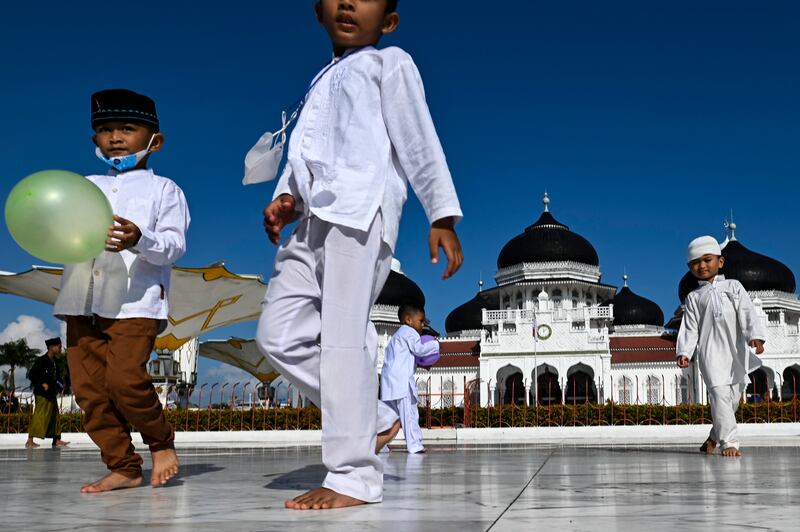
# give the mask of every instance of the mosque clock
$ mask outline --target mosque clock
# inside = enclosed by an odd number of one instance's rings
[[[545,324],[540,324],[542,325],[538,325],[536,332],[537,338],[543,340],[547,340],[552,334],[552,329],[549,325]]]

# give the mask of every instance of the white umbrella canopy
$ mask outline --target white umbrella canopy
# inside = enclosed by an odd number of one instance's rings
[[[173,267],[169,296],[170,310],[167,329],[157,338],[155,349],[174,351],[191,339],[222,326],[258,319],[267,285],[260,276],[233,274],[221,262],[200,268]],[[35,266],[30,270],[20,273],[0,272],[0,293],[11,294],[53,305],[60,289],[61,276],[64,271],[60,268]]]
[[[199,350],[200,356],[208,358],[237,367],[249,373],[262,382],[275,380],[279,375],[263,355],[257,347],[255,341],[251,339],[243,339],[234,337],[227,340],[212,340],[201,343]]]

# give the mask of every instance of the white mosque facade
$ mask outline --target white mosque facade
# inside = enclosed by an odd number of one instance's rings
[[[598,256],[591,244],[552,216],[547,195],[543,214],[533,225],[507,243],[499,255],[494,288],[480,290],[473,299],[454,309],[446,319],[446,335],[440,337],[442,359],[429,371],[418,369],[417,380],[421,403],[437,407],[472,405],[523,404],[527,405],[572,404],[603,402],[674,405],[688,403],[706,403],[706,391],[695,363],[683,371],[675,363],[675,341],[683,307],[665,324],[663,312],[655,303],[632,292],[626,275],[622,289],[602,282]],[[725,275],[740,280],[750,294],[768,333],[762,368],[752,375],[747,401],[789,399],[800,390],[800,305],[793,273],[780,262],[747,249],[735,238],[735,225],[731,224],[722,250],[726,258]],[[385,288],[394,295],[375,306],[372,317],[378,331],[378,368],[380,372],[383,350],[397,327],[396,309],[400,299],[418,287],[397,272],[405,285]],[[689,274],[680,282],[680,301],[697,285]]]

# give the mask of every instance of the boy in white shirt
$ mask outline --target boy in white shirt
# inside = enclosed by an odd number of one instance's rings
[[[702,376],[707,387],[712,419],[712,429],[708,438],[699,449],[711,455],[719,444],[724,456],[740,456],[735,414],[747,385],[748,374],[761,367],[761,361],[752,354],[751,346],[757,355],[764,352],[765,330],[748,294],[739,281],[726,279],[720,272],[724,262],[719,244],[713,237],[704,236],[691,241],[688,250],[688,263],[690,271],[699,281],[700,286],[688,294],[676,346],[678,367],[687,368],[690,360],[696,353]]]
[[[438,262],[438,247],[443,249],[449,261],[443,277],[448,278],[458,270],[464,257],[453,226],[462,214],[445,158],[426,104],[419,74],[410,56],[398,48],[375,49],[381,35],[393,32],[399,23],[395,0],[322,0],[315,5],[317,19],[330,36],[335,57],[308,92],[289,144],[287,165],[276,187],[273,201],[264,209],[264,225],[271,241],[278,244],[282,227],[300,218],[297,228],[277,253],[257,333],[258,346],[281,373],[322,410],[322,459],[329,472],[322,486],[286,502],[287,509],[328,509],[382,501],[382,462],[374,453],[394,437],[400,426],[396,414],[378,399],[375,359],[377,334],[368,316],[388,274],[409,181],[414,188],[432,225],[428,241],[433,264]]]
[[[420,336],[425,327],[426,321],[424,310],[412,304],[400,305],[398,312],[399,321],[403,324],[393,336],[386,348],[381,376],[381,399],[399,415],[409,453],[424,453],[425,449],[422,443],[422,434],[419,424],[418,399],[416,383],[414,376],[417,365],[417,358],[432,355],[439,352],[439,344],[435,340],[423,343]]]
[[[67,350],[72,386],[78,403],[85,413],[85,429],[100,449],[102,460],[111,472],[106,476],[81,488],[85,494],[139,486],[142,482],[142,459],[134,450],[128,425],[133,425],[150,449],[153,463],[151,486],[163,485],[178,472],[178,462],[174,447],[174,431],[164,416],[160,402],[146,369],[157,334],[165,328],[168,312],[167,296],[173,263],[184,254],[190,218],[184,194],[173,181],[156,175],[146,167],[150,153],[159,151],[164,144],[154,102],[146,96],[125,89],[111,89],[95,93],[91,99],[91,119],[97,156],[111,167],[109,174],[87,176],[107,197],[115,214],[114,224],[109,230],[105,251],[91,261],[65,266],[60,290],[53,313],[67,323]]]

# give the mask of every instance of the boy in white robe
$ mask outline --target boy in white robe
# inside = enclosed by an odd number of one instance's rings
[[[399,415],[409,453],[425,453],[419,421],[417,388],[414,376],[417,365],[417,358],[432,355],[439,351],[438,342],[434,341],[423,343],[420,336],[425,326],[426,320],[424,310],[411,304],[400,305],[398,312],[399,321],[403,324],[393,336],[386,348],[381,376],[381,399]]]
[[[378,399],[374,343],[378,335],[369,319],[370,310],[388,276],[409,181],[431,222],[428,244],[432,263],[437,263],[441,247],[448,261],[444,279],[457,272],[464,257],[454,227],[462,214],[444,154],[427,107],[419,72],[410,56],[398,48],[375,49],[382,35],[393,32],[398,25],[397,0],[320,1],[315,6],[317,19],[331,37],[334,59],[316,78],[305,99],[289,142],[286,167],[278,182],[272,201],[264,210],[264,226],[272,243],[279,244],[282,227],[299,219],[292,236],[278,249],[257,332],[257,345],[277,369],[322,410],[322,458],[328,472],[322,486],[285,502],[287,508],[303,510],[338,508],[382,501],[384,467],[376,452],[400,430],[397,415]]]
[[[700,450],[710,454],[720,445],[724,456],[740,456],[735,414],[747,385],[748,374],[761,367],[761,361],[752,354],[762,354],[765,337],[765,330],[746,290],[738,280],[728,280],[719,272],[724,262],[719,244],[713,237],[704,236],[691,241],[688,251],[688,267],[701,285],[687,296],[676,348],[678,367],[687,368],[690,360],[696,354],[702,376],[707,387],[712,419],[712,431]]]

